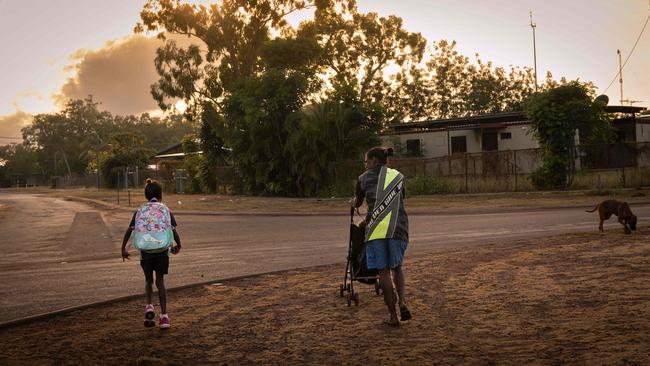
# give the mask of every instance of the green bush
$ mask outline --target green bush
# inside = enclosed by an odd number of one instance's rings
[[[450,183],[430,176],[415,176],[417,177],[406,179],[406,193],[409,195],[438,194],[443,194],[450,193],[454,190]]]
[[[569,171],[565,163],[559,159],[548,158],[544,165],[533,172],[530,177],[532,183],[535,188],[539,190],[561,189],[566,187],[567,185]]]
[[[196,154],[194,155],[189,155],[184,157],[183,163],[183,167],[186,175],[186,179],[183,188],[183,193],[188,194],[194,194],[203,192],[200,179],[200,173],[198,169],[202,162],[203,158],[201,155]]]

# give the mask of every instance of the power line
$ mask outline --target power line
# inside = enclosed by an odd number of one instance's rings
[[[602,94],[606,94],[608,90],[611,86],[616,80],[627,63],[630,57],[633,53],[639,41],[645,30],[647,25],[650,20],[650,14],[649,14],[646,19],[644,25],[631,50],[620,69],[616,74],[612,80]]]
[[[0,139],[8,139],[19,140],[23,140],[23,138],[14,137],[0,136]]]

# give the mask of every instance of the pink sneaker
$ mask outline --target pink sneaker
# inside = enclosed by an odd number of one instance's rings
[[[159,327],[162,329],[166,329],[170,328],[171,324],[170,325],[170,320],[167,314],[162,314],[159,321]]]
[[[155,326],[155,320],[154,322],[155,315],[154,308],[153,304],[147,304],[145,308],[145,313],[144,326],[147,327],[151,327]]]

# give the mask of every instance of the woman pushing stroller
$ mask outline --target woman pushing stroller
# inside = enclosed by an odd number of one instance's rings
[[[390,318],[383,323],[393,326],[399,326],[400,321],[397,316],[396,305],[399,305],[401,321],[412,319],[405,300],[405,279],[402,267],[403,260],[408,241],[408,218],[403,205],[404,191],[404,177],[399,171],[386,167],[387,159],[393,152],[392,148],[373,147],[367,152],[364,159],[366,171],[358,178],[355,195],[351,202],[353,207],[360,207],[365,198],[368,208],[365,233],[367,268],[378,270],[385,303],[388,307]],[[395,298],[393,279],[397,288],[398,299]]]

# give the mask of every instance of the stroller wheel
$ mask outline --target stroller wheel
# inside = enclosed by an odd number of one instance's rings
[[[379,281],[376,281],[374,286],[375,288],[376,295],[380,295],[381,288],[379,284]]]
[[[340,297],[343,297],[344,295],[345,290],[345,286],[344,285],[340,285]]]
[[[353,296],[353,300],[355,304],[355,306],[358,306],[359,304],[359,297],[358,293],[355,293]]]
[[[346,296],[347,304],[348,307],[351,306],[352,300],[352,295],[348,293]]]

